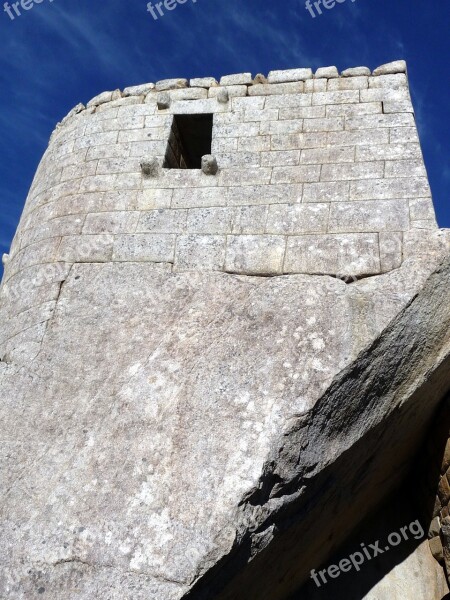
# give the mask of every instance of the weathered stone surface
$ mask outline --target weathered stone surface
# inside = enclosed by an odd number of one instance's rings
[[[341,73],[342,77],[351,77],[366,76],[370,76],[371,72],[369,68],[367,67],[355,67],[353,68],[349,68],[345,70]]]
[[[406,62],[403,60],[397,60],[399,61],[394,61],[380,66],[373,71],[373,75],[377,76],[382,75],[402,73],[406,73]]]
[[[220,86],[246,85],[251,85],[253,80],[251,73],[243,73],[241,74],[237,74],[222,76],[220,80]]]
[[[231,85],[187,87],[187,80],[159,82],[159,89],[130,88],[124,98],[106,95],[58,126],[33,182],[0,288],[0,438],[7,448],[1,457],[2,527],[0,534],[0,597],[15,600],[45,596],[52,600],[87,600],[91,598],[281,600],[297,588],[402,477],[441,394],[448,388],[449,266],[445,265],[425,283],[440,261],[450,253],[450,234],[437,230],[404,73],[331,77],[336,72],[320,71],[318,80],[296,70],[249,82],[247,75],[223,80]],[[221,169],[216,178],[199,169],[163,169],[175,114],[213,114],[212,153]],[[427,558],[418,546],[406,569],[379,581],[380,597],[415,568],[426,583]],[[440,491],[443,502],[450,493],[444,468]],[[438,501],[434,512],[445,520],[449,510]],[[216,101],[224,89],[230,97],[226,103]],[[146,156],[159,166],[153,177]],[[162,106],[161,93],[172,102]]]
[[[177,79],[176,78],[172,79],[169,79],[158,81],[155,86],[156,90],[159,92],[184,88],[188,87],[189,83],[187,79],[181,78]]]
[[[330,79],[338,78],[339,74],[338,70],[335,66],[331,66],[329,67],[322,67],[317,69],[314,76],[317,79],[323,78]]]
[[[312,78],[313,76],[312,70],[309,68],[300,68],[298,69],[282,70],[274,71],[270,71],[268,75],[268,82],[277,84],[278,83],[286,83],[291,82],[304,81]]]

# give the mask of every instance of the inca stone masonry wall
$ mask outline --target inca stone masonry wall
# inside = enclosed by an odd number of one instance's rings
[[[364,67],[346,70],[340,76],[336,69],[272,71],[267,78],[245,74],[222,77],[219,85],[214,79],[171,80],[101,94],[84,106],[79,104],[57,127],[35,177],[9,257],[5,256],[3,293],[15,299],[8,309],[15,325],[9,325],[1,340],[10,339],[16,352],[21,332],[27,331],[27,349],[34,338],[38,347],[61,286],[74,262],[153,262],[158,270],[215,270],[248,275],[327,274],[353,279],[398,269],[411,249],[414,253],[430,229],[437,227],[415,122],[403,60],[370,71]],[[155,178],[142,173],[140,162],[156,158],[161,168],[175,114],[196,114],[213,113],[212,153],[220,167],[216,175],[205,175],[202,170],[160,169]]]

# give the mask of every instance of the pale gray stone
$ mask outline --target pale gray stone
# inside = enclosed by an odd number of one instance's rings
[[[304,90],[304,85],[302,81],[294,81],[296,82],[287,83],[257,84],[252,86],[248,88],[248,92],[249,96],[265,96],[289,94],[301,94]]]
[[[302,204],[278,204],[269,206],[266,228],[266,232],[270,234],[293,234],[326,233],[328,225],[329,205],[320,203],[306,205]]]
[[[208,94],[208,98],[218,98],[219,96],[223,98],[225,97],[225,91],[229,98],[236,98],[243,97],[247,96],[247,91],[248,89],[246,85],[229,85],[231,86],[219,87],[213,87],[209,89]]]
[[[8,263],[9,259],[9,255],[7,253],[3,253],[2,258],[2,263],[4,266]]]
[[[198,235],[192,234],[178,236],[177,241],[174,269],[176,271],[190,270],[199,271],[206,270],[210,271],[219,270],[223,270],[225,260],[226,236],[216,235]]]
[[[313,76],[312,70],[309,68],[301,68],[297,69],[281,70],[270,71],[268,77],[268,81],[275,84],[293,82],[304,81],[312,78]]]
[[[227,245],[225,266],[225,270],[229,272],[250,275],[268,275],[281,274],[283,269],[283,263],[286,243],[284,236],[262,235],[240,235],[236,236],[227,236]]]
[[[349,77],[370,76],[371,74],[371,70],[367,67],[355,67],[353,68],[349,68],[341,72],[342,77]]]
[[[148,83],[134,86],[126,87],[123,91],[123,96],[127,97],[132,96],[139,96],[146,95],[150,92],[156,88],[155,83]]]
[[[114,91],[110,91],[104,92],[96,96],[90,100],[87,104],[87,108],[92,108],[112,101],[121,98],[121,93],[119,89]]]
[[[359,202],[355,201],[349,202],[338,202],[332,203],[330,211],[329,229],[329,233],[362,232],[385,231],[404,231],[409,229],[409,205],[407,200],[395,200],[373,201],[367,200]]]
[[[114,237],[114,244],[112,260],[119,262],[136,262],[140,261],[149,262],[173,262],[175,249],[175,235],[167,234],[147,233],[143,234],[123,235],[121,234]]]
[[[231,233],[234,214],[234,209],[225,207],[212,207],[210,208],[193,208],[188,211],[187,220],[187,233],[208,234],[227,234]]]
[[[196,78],[190,79],[190,87],[195,87],[208,88],[218,86],[218,84],[217,80],[213,77],[206,77],[202,78]]]
[[[220,103],[224,104],[228,103],[230,99],[230,95],[228,90],[225,88],[221,88],[218,93],[217,95],[217,99]]]
[[[324,78],[329,79],[339,78],[339,73],[337,67],[333,66],[329,66],[331,67],[322,67],[317,69],[314,75],[316,79]]]
[[[341,277],[359,277],[363,275],[381,273],[378,238],[378,234],[362,234],[354,233],[339,235],[308,235],[288,237],[284,269],[285,273],[304,273],[337,275]]]
[[[402,73],[406,73],[407,68],[405,60],[398,60],[382,65],[378,67],[373,71],[373,75],[377,76],[382,75]]]
[[[251,85],[253,80],[251,73],[240,73],[242,74],[237,74],[222,76],[220,80],[220,85],[223,86],[246,85]]]
[[[155,88],[157,92],[161,92],[171,90],[179,89],[188,87],[189,84],[187,79],[179,78],[179,79],[175,78],[173,79],[169,79],[163,80],[156,82]]]
[[[171,104],[171,97],[169,93],[167,92],[161,92],[157,94],[157,101],[156,99],[158,109],[161,110],[169,109]]]

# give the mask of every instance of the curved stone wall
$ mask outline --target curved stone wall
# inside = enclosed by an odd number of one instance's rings
[[[410,99],[405,65],[401,60],[371,72],[362,67],[338,73],[335,68],[319,69],[314,76],[310,68],[271,72],[267,78],[245,74],[222,77],[220,84],[213,79],[169,80],[101,94],[86,104],[75,107],[56,129],[35,176],[10,253],[6,258],[2,293],[14,302],[6,302],[0,342],[26,333],[28,350],[39,342],[71,265],[82,262],[153,262],[158,270],[212,270],[259,276],[303,273],[333,275],[350,281],[400,268],[408,245],[415,248],[417,239],[437,227]],[[162,169],[174,116],[183,114],[213,114],[212,153],[220,167],[216,175],[207,175],[200,169]],[[154,177],[142,173],[141,162],[156,159],[159,169]]]

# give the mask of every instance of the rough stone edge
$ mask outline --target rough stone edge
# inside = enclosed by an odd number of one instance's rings
[[[314,78],[345,78],[363,75],[392,75],[400,73],[407,73],[407,66],[404,59],[378,66],[372,73],[368,67],[356,67],[347,69],[339,73],[336,67],[322,67],[317,69],[314,75],[310,68],[296,68],[278,71],[271,71],[266,79],[262,73],[253,78],[251,73],[244,73],[222,77],[219,85],[214,77],[205,77],[188,79],[178,78],[163,80],[153,83],[148,83],[127,87],[123,91],[119,90],[102,92],[87,102],[86,106],[79,104],[66,115],[56,127],[54,133],[67,123],[72,117],[86,112],[90,114],[97,111],[101,106],[103,110],[109,106],[118,106],[117,101],[133,98],[139,98],[139,103],[144,103],[149,95],[154,95],[158,92],[198,87],[208,90],[229,85],[228,81],[238,81],[248,89],[256,84],[276,85],[282,83],[291,83],[303,81]],[[306,90],[304,93],[313,93]]]
[[[392,451],[383,453],[383,444],[395,437],[397,421],[404,412],[420,412],[414,422],[425,431],[440,401],[450,389],[450,257],[447,257],[427,280],[422,288],[377,339],[348,367],[336,378],[328,390],[309,413],[298,417],[271,456],[257,486],[243,498],[239,508],[237,537],[230,554],[200,576],[189,593],[183,597],[187,600],[206,600],[213,597],[219,600],[255,600],[266,598],[265,592],[278,578],[273,574],[279,566],[284,534],[301,546],[305,563],[304,572],[278,592],[271,589],[270,600],[281,600],[297,590],[304,581],[310,568],[317,568],[328,556],[325,548],[312,565],[308,565],[309,544],[314,540],[314,520],[318,518],[316,503],[320,496],[320,506],[356,483],[367,462],[367,451],[371,461],[379,461],[391,469],[390,484],[367,490],[367,485],[358,487],[379,496],[370,507],[363,504],[366,512],[353,513],[353,528],[398,484],[398,470],[403,457]],[[352,480],[336,482],[332,471],[346,453],[352,462]],[[327,448],[303,447],[305,440],[320,440],[325,430],[327,434]],[[341,544],[351,532],[347,530],[341,537]],[[288,549],[288,553],[299,556],[299,550]],[[357,506],[356,497],[353,493],[351,505]],[[340,514],[334,514],[333,520],[339,521]],[[289,535],[288,527],[298,529]],[[332,503],[326,509],[333,513]]]

